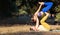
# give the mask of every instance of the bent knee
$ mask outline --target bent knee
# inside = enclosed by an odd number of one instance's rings
[[[44,23],[46,21],[41,20],[40,23]]]

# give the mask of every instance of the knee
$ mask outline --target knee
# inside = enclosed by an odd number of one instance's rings
[[[42,21],[41,19],[40,23],[44,23],[43,19]]]
[[[49,16],[50,14],[46,12],[45,11],[46,16]]]

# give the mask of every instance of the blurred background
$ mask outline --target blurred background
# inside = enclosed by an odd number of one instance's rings
[[[60,0],[0,0],[0,25],[8,24],[6,25],[10,24],[14,25],[12,24],[32,24],[33,22],[31,20],[32,17],[34,13],[35,13],[39,6],[38,2],[42,2],[43,1],[44,2],[45,1],[49,2],[47,1],[51,2],[55,3],[54,4],[50,11],[51,15],[52,16],[48,17],[49,18],[45,21],[48,23],[54,25],[58,24],[59,26],[60,22]]]

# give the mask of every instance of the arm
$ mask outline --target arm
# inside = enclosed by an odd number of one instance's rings
[[[44,2],[38,2],[40,5],[38,9],[35,13],[34,15],[37,15],[40,10],[42,6],[43,4],[44,6]]]
[[[42,6],[41,4],[38,9],[35,13],[34,15],[37,15],[40,10]]]
[[[38,13],[40,10],[43,4],[42,2],[39,2],[40,5],[38,9],[33,16],[32,20],[36,21],[38,14]]]

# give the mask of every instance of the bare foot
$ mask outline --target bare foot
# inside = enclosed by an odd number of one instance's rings
[[[44,5],[44,2],[38,2],[39,4]]]

